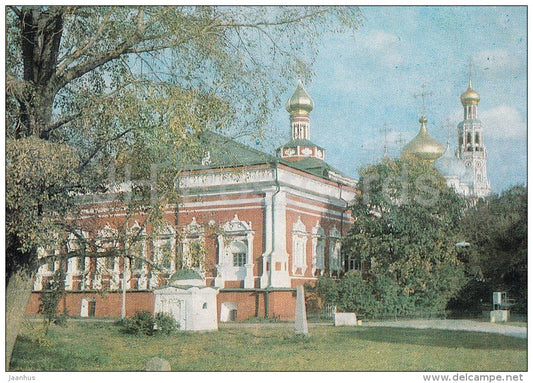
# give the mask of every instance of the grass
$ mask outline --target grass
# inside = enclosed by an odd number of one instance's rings
[[[396,371],[527,371],[527,340],[491,334],[422,329],[409,329],[374,327],[341,327],[323,326],[310,328],[310,337],[295,337],[291,326],[273,327],[223,328],[216,332],[187,333],[183,332],[165,337],[161,336],[151,337],[122,334],[116,324],[100,322],[71,321],[66,328],[53,326],[44,342],[38,342],[31,334],[31,326],[26,326],[15,347],[11,367],[11,371],[135,371],[144,369],[146,361],[153,357],[160,357],[169,361],[173,371]]]

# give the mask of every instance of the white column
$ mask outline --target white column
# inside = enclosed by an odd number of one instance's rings
[[[273,232],[274,247],[271,257],[271,287],[291,287],[288,270],[288,254],[286,248],[286,203],[286,193],[281,191],[273,196],[274,213]]]
[[[253,233],[247,233],[247,254],[245,267],[246,269],[246,273],[244,281],[244,288],[254,288],[254,283],[253,266],[254,268],[253,259]]]
[[[223,288],[224,286],[225,278],[224,280],[223,270],[225,266],[225,254],[226,250],[225,248],[224,239],[222,235],[218,235],[218,244],[219,249],[218,256],[219,258],[217,266],[217,275],[214,282],[215,283],[215,287]]]
[[[262,255],[262,268],[263,270],[260,282],[260,287],[265,288],[269,285],[270,279],[270,273],[266,270],[271,267],[272,239],[273,234],[272,229],[272,206],[273,192],[267,192],[264,199],[265,205],[265,219],[264,223],[265,241],[265,251]]]
[[[73,279],[73,275],[77,268],[76,265],[76,258],[72,257],[68,259],[67,264],[67,268],[65,284],[65,289],[68,290],[72,290]]]

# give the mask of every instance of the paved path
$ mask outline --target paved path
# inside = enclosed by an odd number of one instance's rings
[[[395,327],[404,328],[435,329],[481,332],[491,333],[520,338],[527,339],[527,327],[523,327],[470,320],[414,320],[364,321],[362,326],[373,327]],[[271,328],[282,327],[294,327],[294,322],[219,322],[219,328],[262,328],[267,327]],[[102,322],[115,322],[117,319],[101,318],[69,318],[69,321]],[[333,322],[311,322],[307,324],[310,328],[314,327],[333,326]],[[34,321],[43,319],[35,317],[27,317],[27,319]]]
[[[364,322],[362,326],[385,327],[395,327],[408,328],[429,329],[427,328],[436,329],[451,330],[466,331],[483,332],[499,334],[519,338],[527,338],[527,328],[509,325],[469,320],[399,320],[397,321],[372,321]]]
[[[404,328],[435,329],[462,331],[485,332],[520,338],[527,338],[527,328],[523,327],[470,320],[408,320],[386,321],[363,321],[363,327],[395,327]],[[234,328],[238,327],[253,328],[261,328],[268,327],[272,328],[279,327],[294,327],[294,322],[261,322],[257,323],[237,322],[226,322],[224,323],[219,323],[219,328]],[[325,322],[316,323],[310,322],[308,327],[333,326],[333,324]]]

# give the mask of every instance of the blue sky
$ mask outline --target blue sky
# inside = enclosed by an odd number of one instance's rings
[[[426,99],[426,113],[429,133],[445,145],[447,135],[446,124],[453,125],[451,142],[455,149],[456,126],[462,119],[462,107],[459,97],[468,87],[469,60],[472,59],[472,86],[481,96],[477,114],[484,124],[485,145],[488,151],[488,175],[494,192],[500,192],[514,185],[527,183],[527,7],[451,7],[406,6],[394,7],[361,7],[366,22],[356,34],[332,35],[325,39],[315,67],[315,76],[311,82],[304,84],[315,104],[315,108],[311,114],[311,140],[326,149],[326,161],[348,175],[358,177],[358,169],[378,160],[383,156],[384,135],[383,128],[387,124],[389,153],[393,156],[399,155],[401,138],[406,143],[418,133],[422,103],[421,98],[413,96],[420,93],[422,84],[430,95]],[[279,145],[289,133],[288,115],[284,110],[276,114],[274,121],[281,135]]]

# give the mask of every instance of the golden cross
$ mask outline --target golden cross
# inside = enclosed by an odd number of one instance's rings
[[[430,92],[429,93],[425,92],[425,84],[422,84],[421,88],[422,90],[420,94],[415,94],[414,97],[416,98],[420,96],[422,99],[422,116],[425,116],[426,110],[425,97],[427,96],[431,96],[434,94]]]
[[[388,145],[387,138],[388,134],[390,131],[390,129],[386,123],[384,123],[383,128],[379,130],[382,133],[384,133],[384,156],[388,156]]]
[[[447,133],[447,141],[448,145],[450,141],[450,136],[451,136],[450,132],[451,130],[454,126],[451,124],[450,119],[451,118],[447,118],[446,120],[446,124],[441,127],[445,129],[446,129]]]

